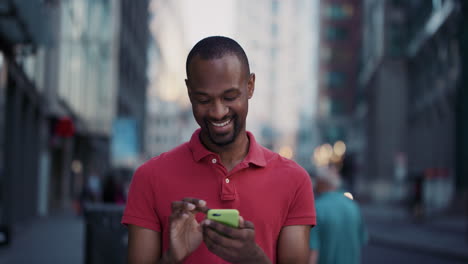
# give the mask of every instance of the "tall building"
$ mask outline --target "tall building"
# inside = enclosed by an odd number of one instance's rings
[[[350,136],[352,124],[353,113],[355,108],[357,91],[357,83],[361,38],[361,1],[357,0],[322,0],[320,6],[320,35],[319,48],[320,52],[318,101],[317,110],[318,125],[321,132],[323,142],[333,143],[339,140],[343,140],[351,147],[354,142]]]
[[[120,11],[119,3],[115,1],[99,0],[88,0],[86,1],[67,1],[60,4],[60,21],[58,86],[57,93],[58,103],[52,103],[55,118],[60,120],[63,109],[69,109],[76,129],[75,135],[66,142],[64,150],[73,152],[71,157],[64,155],[61,148],[53,149],[51,153],[52,163],[63,159],[64,165],[59,167],[51,167],[52,188],[61,189],[63,193],[53,198],[56,203],[74,198],[90,174],[104,175],[110,167],[110,143],[112,132],[112,126],[116,111],[118,64],[118,40]],[[59,175],[64,175],[61,179]]]
[[[182,108],[174,102],[162,100],[158,98],[152,98],[148,111],[147,124],[147,151],[148,156],[147,158],[158,155],[169,150],[182,143],[189,140],[194,130],[196,129],[191,109],[189,108]]]
[[[460,76],[460,48],[458,38],[458,3],[452,0],[440,1],[389,1],[369,0],[364,2],[364,25],[363,62],[360,77],[360,85],[365,98],[359,108],[365,109],[360,116],[368,125],[364,129],[367,135],[364,153],[367,166],[365,182],[369,192],[373,198],[383,200],[395,199],[401,200],[415,194],[410,190],[419,182],[426,213],[435,212],[448,206],[453,196],[456,177],[463,177],[455,174],[455,129],[456,123],[455,96]]]
[[[76,1],[25,1],[11,0],[0,3],[0,81],[0,225],[17,225],[38,215],[45,216],[53,210],[71,206],[71,199],[77,199],[87,173],[92,170],[102,174],[109,166],[109,140],[115,111],[117,44],[118,6],[115,1],[98,0]]]
[[[363,185],[368,187],[371,196],[379,199],[390,198],[390,185],[395,179],[395,169],[396,163],[401,158],[405,163],[407,100],[407,72],[403,44],[402,30],[405,25],[405,17],[402,9],[395,6],[389,1],[365,1],[363,19],[363,49],[362,57],[363,63],[359,78],[360,84],[360,94],[357,118],[357,123],[361,125],[361,133],[366,136],[365,145],[360,154],[365,163],[366,170],[361,172],[369,178],[362,179]]]
[[[459,41],[460,53],[461,65],[460,80],[458,90],[456,97],[456,133],[455,137],[456,147],[456,169],[455,167],[457,193],[462,195],[468,193],[468,177],[463,177],[463,175],[468,175],[468,164],[466,161],[468,158],[468,138],[464,135],[468,135],[468,121],[465,116],[468,116],[468,91],[466,88],[468,84],[468,16],[464,16],[462,15],[460,19],[459,32]],[[468,14],[468,3],[465,1],[459,1],[460,9],[461,14]]]
[[[456,99],[457,89],[466,89],[459,86],[461,62],[460,57],[460,51],[458,30],[460,13],[457,1],[451,0],[426,2],[413,0],[406,3],[399,3],[405,7],[408,24],[406,53],[408,66],[408,145],[408,167],[411,174],[422,174],[424,181],[424,199],[428,213],[446,208],[451,202],[454,196],[456,177],[461,178],[466,175],[456,174],[455,168],[456,142],[455,138],[456,120]]]
[[[178,0],[152,0],[150,6],[151,17],[150,22],[151,42],[149,50],[149,66],[148,75],[149,79],[147,95],[148,101],[145,153],[147,157],[156,156],[190,139],[191,134],[197,127],[193,117],[184,81],[186,77],[185,70],[185,60],[190,48],[186,38],[184,23],[181,11],[185,2]]]
[[[12,226],[16,223],[24,222],[38,214],[40,210],[40,188],[41,178],[45,176],[43,164],[47,156],[42,154],[49,148],[48,143],[49,136],[48,101],[46,96],[49,91],[49,78],[45,74],[47,66],[54,71],[56,64],[49,63],[50,59],[54,52],[54,26],[57,18],[58,10],[56,5],[49,1],[13,1],[3,1],[0,5],[0,123],[0,225]]]
[[[135,168],[144,152],[145,124],[147,102],[146,98],[147,82],[147,70],[149,34],[149,22],[148,18],[149,14],[149,0],[142,1],[120,0],[119,5],[120,19],[119,23],[118,48],[117,101],[116,117],[113,125],[112,160],[113,166]]]
[[[305,80],[309,85],[300,86],[299,90],[300,98],[298,103],[299,111],[299,122],[296,141],[296,148],[294,158],[299,164],[312,174],[314,168],[313,153],[315,148],[320,144],[321,136],[317,124],[317,114],[319,74],[318,69],[320,61],[319,55],[320,9],[320,0],[304,2],[305,6],[303,8],[308,10],[309,16],[303,17],[300,23],[310,30],[308,34],[308,40],[305,44],[306,53],[304,58],[306,60],[305,74],[309,77]]]
[[[297,135],[301,121],[300,116],[310,118],[315,110],[311,107],[315,102],[316,82],[313,69],[314,59],[314,38],[316,34],[314,30],[314,1],[305,1],[301,0],[289,1],[268,0],[254,1],[241,0],[236,2],[237,6],[236,38],[249,56],[251,72],[256,73],[256,86],[254,95],[251,101],[247,123],[248,129],[253,131],[263,145],[290,158],[297,158]],[[266,10],[259,13],[258,10]]]

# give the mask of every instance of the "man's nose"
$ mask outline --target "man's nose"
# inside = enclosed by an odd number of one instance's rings
[[[216,100],[212,105],[209,112],[210,118],[217,120],[221,120],[227,115],[229,111],[228,107],[219,100]]]

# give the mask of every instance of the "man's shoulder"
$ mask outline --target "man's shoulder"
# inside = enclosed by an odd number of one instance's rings
[[[277,168],[281,168],[289,170],[296,170],[301,172],[305,172],[304,168],[302,167],[297,163],[295,161],[282,156],[279,154],[268,149],[264,148],[265,150],[265,157],[267,157],[268,163],[273,165]]]
[[[306,176],[309,177],[307,171],[301,166],[293,160],[286,158],[275,152],[271,150],[261,146],[263,152],[267,163],[267,167],[271,168],[280,173],[286,173],[282,175],[288,175],[288,177],[292,177],[293,175],[297,175],[298,177],[302,177]]]

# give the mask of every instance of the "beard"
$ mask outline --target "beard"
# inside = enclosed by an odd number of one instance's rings
[[[231,122],[233,122],[233,129],[230,131],[226,133],[220,134],[214,133],[210,128],[210,123],[211,122],[206,119],[205,118],[204,122],[209,140],[215,145],[220,146],[220,147],[228,145],[234,142],[240,132],[240,128],[238,116],[236,115],[235,115],[231,117]]]

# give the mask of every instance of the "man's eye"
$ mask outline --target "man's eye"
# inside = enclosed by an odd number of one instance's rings
[[[238,97],[225,97],[224,100],[229,101],[233,101]]]
[[[208,99],[198,99],[198,101],[197,99],[198,103],[202,104],[206,104],[210,102],[209,101]]]

